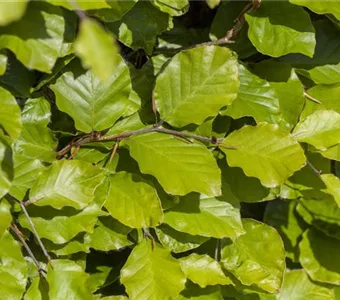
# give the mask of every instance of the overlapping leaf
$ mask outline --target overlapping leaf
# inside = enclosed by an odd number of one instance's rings
[[[12,184],[11,181],[13,180],[14,174],[13,166],[12,151],[9,140],[4,136],[2,134],[0,130],[0,186],[0,200],[10,189]]]
[[[152,4],[159,9],[164,12],[167,13],[172,16],[178,16],[183,14],[187,12],[189,8],[189,1],[187,0],[170,0],[165,3],[165,2],[158,0],[152,0]]]
[[[8,231],[0,236],[0,244],[1,242],[0,253],[1,264],[0,273],[0,292],[1,296],[7,299],[20,300],[25,290],[27,282],[27,267],[26,262],[21,252],[20,246],[14,239]]]
[[[19,137],[21,129],[21,113],[20,108],[17,103],[15,99],[6,89],[0,88],[1,107],[0,114],[0,127],[10,136],[15,140]]]
[[[118,47],[115,43],[113,36],[105,31],[103,27],[95,21],[90,19],[86,19],[81,22],[78,35],[74,45],[76,53],[82,60],[83,66],[86,68],[92,68],[94,74],[104,81],[107,80],[116,69],[118,55]]]
[[[238,70],[238,66],[236,58],[232,52],[225,48],[214,46],[206,46],[184,51],[182,51],[173,57],[169,63],[157,78],[154,94],[157,107],[162,119],[174,126],[181,127],[191,123],[200,124],[208,117],[216,115],[220,109],[224,106],[230,105],[235,98],[239,87]]]
[[[79,212],[68,208],[59,212],[52,209],[44,207],[38,208],[29,208],[28,211],[40,237],[47,239],[56,244],[63,244],[69,241],[79,233],[84,232],[93,232],[95,223],[96,223],[98,217],[108,215],[95,204],[91,204]],[[31,228],[26,217],[22,214],[19,218],[19,221],[22,226],[31,230]]]
[[[168,297],[175,297],[184,289],[185,277],[181,270],[179,262],[175,259],[171,257],[170,252],[156,244],[155,245],[154,250],[150,241],[144,240],[134,248],[127,261],[121,271],[121,281],[124,285],[131,300],[165,300],[170,298]]]
[[[203,195],[199,196],[194,193],[182,198],[179,204],[166,211],[164,217],[164,222],[179,231],[194,235],[219,238],[228,237],[236,237],[244,234],[244,232],[241,221],[239,207],[237,201],[236,204],[232,195],[225,192],[222,196],[217,198],[209,197]]]
[[[129,11],[126,14],[121,20],[108,24],[109,29],[113,31],[119,41],[135,50],[142,48],[145,48],[146,53],[151,54],[156,41],[156,36],[162,32],[172,27],[172,20],[168,14],[162,12],[156,8],[148,1],[138,1],[136,5]]]
[[[57,260],[53,260],[50,265],[48,271],[47,276],[47,280],[49,284],[49,299],[53,300],[64,299],[74,299],[93,300],[96,298],[92,294],[87,283],[89,278],[89,274],[85,273],[82,267],[75,262],[70,260],[64,260],[61,259]]]
[[[53,7],[41,1],[33,1],[28,7],[24,16],[17,22],[12,23],[5,27],[0,27],[0,48],[7,48],[14,52],[19,60],[29,69],[35,69],[44,72],[50,73],[58,57],[66,56],[71,50],[71,42],[74,37],[75,31],[75,26],[76,18],[68,14],[59,7]]]
[[[285,265],[285,256],[283,244],[279,235],[274,228],[259,222],[249,219],[245,219],[243,225],[246,233],[238,238],[230,240],[225,240],[222,245],[221,260],[223,267],[232,273],[243,285],[255,285],[264,290],[271,293],[275,293],[279,291],[282,282]]]
[[[188,144],[182,141],[175,139],[173,136],[159,133],[150,133],[131,138],[129,142],[131,156],[137,161],[142,173],[154,175],[166,192],[175,195],[184,195],[194,191],[213,196],[220,195],[221,191],[221,176],[215,160],[210,151],[204,146],[198,143]]]
[[[109,179],[109,188],[106,196],[104,193],[105,200],[104,205],[111,215],[125,225],[134,228],[155,227],[161,223],[163,219],[163,215],[159,198],[155,189],[147,183],[137,174],[131,174],[123,172],[113,174]]]
[[[76,128],[81,131],[89,133],[93,130],[99,131],[111,127],[127,110],[129,106],[129,96],[131,92],[131,84],[128,67],[121,57],[117,57],[117,66],[114,71],[106,81],[102,82],[99,78],[95,76],[91,70],[85,72],[81,67],[78,60],[72,61],[66,68],[63,73],[51,87],[56,96],[56,102],[60,110],[67,113],[74,119]]]
[[[190,255],[180,259],[181,267],[184,273],[188,279],[197,284],[201,287],[204,288],[209,285],[223,285],[232,284],[231,279],[224,274],[222,270],[221,265],[214,259],[207,255],[201,255],[194,253]]]
[[[0,26],[3,26],[15,21],[19,20],[24,14],[27,6],[28,1],[24,0],[19,0],[21,1],[4,1],[0,3]]]
[[[286,179],[296,171],[300,169],[304,166],[306,159],[302,149],[299,144],[295,141],[287,134],[280,130],[278,126],[262,123],[256,126],[245,126],[241,129],[233,132],[225,139],[220,147],[222,151],[226,153],[228,164],[233,167],[236,166],[241,167],[247,176],[257,177],[265,187],[274,187],[284,183]]]
[[[275,57],[283,56],[283,55],[291,53],[301,53],[311,57],[313,56],[316,42],[315,39],[315,31],[308,14],[303,8],[293,5],[286,1],[270,2],[272,1],[264,1],[260,6],[260,7],[245,15],[245,17],[249,25],[249,29],[248,34],[250,39],[259,52]]]
[[[309,9],[319,14],[325,14],[330,13],[334,15],[340,20],[340,5],[338,2],[334,1],[318,1],[298,0],[290,0],[291,3],[308,7]]]
[[[279,101],[275,91],[266,80],[264,80],[253,74],[244,66],[239,64],[240,86],[237,97],[225,111],[221,111],[223,115],[228,115],[235,119],[247,116],[251,116],[258,122],[265,121],[271,123],[277,123],[279,118],[278,117],[280,112]]]
[[[330,147],[336,145],[340,143],[340,114],[334,111],[328,110],[322,110],[314,112],[305,119],[298,123],[293,132],[293,137],[300,142],[304,142],[312,145],[316,148],[320,150],[325,150]]]
[[[59,209],[65,206],[70,206],[78,209],[82,209],[94,199],[94,193],[96,188],[103,180],[104,175],[99,168],[96,167],[91,164],[77,160],[71,161],[62,160],[54,162],[51,167],[41,174],[32,188],[30,192],[30,200],[38,206],[50,206]]]
[[[312,280],[331,284],[340,285],[340,264],[339,253],[340,241],[330,237],[315,229],[309,229],[303,234],[303,238],[300,244],[300,262],[303,267],[311,278]]]

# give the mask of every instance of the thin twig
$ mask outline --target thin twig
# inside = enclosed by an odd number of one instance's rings
[[[38,261],[34,255],[32,251],[26,242],[22,233],[15,224],[11,224],[10,228],[15,234],[21,242],[37,268],[40,274],[46,270],[44,270],[42,269]]]
[[[119,146],[119,141],[118,139],[114,146],[112,150],[112,152],[110,156],[109,162],[109,166],[110,165],[116,153]]]
[[[311,164],[307,159],[307,164],[316,175],[319,176],[321,175],[322,171],[317,170],[313,164]]]
[[[20,202],[20,206],[26,217],[31,227],[32,231],[38,242],[43,252],[49,263],[51,262],[51,259],[38,234],[34,224],[31,219],[27,211],[24,203],[22,202]]]
[[[76,13],[81,20],[85,19],[87,17],[85,13],[81,8],[76,1],[72,0],[67,0],[70,5],[74,8]]]
[[[87,143],[100,142],[116,141],[128,138],[132,136],[140,135],[149,133],[156,132],[173,135],[182,138],[190,138],[199,141],[213,144],[218,145],[223,142],[223,138],[207,137],[202,136],[186,132],[178,131],[165,128],[160,126],[161,122],[151,127],[144,128],[113,135],[105,136],[98,136],[88,135],[79,139],[71,144],[68,145],[58,152],[57,157],[61,158],[63,156],[68,152],[69,152],[72,146],[78,147]],[[223,145],[222,148],[228,148],[228,145]],[[230,147],[230,149],[234,149],[236,147]]]
[[[318,104],[322,104],[322,102],[321,102],[309,94],[305,91],[304,90],[304,95],[307,99],[312,101]]]

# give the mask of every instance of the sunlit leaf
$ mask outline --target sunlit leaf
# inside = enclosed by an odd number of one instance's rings
[[[316,148],[320,150],[325,150],[330,147],[340,143],[340,114],[334,111],[328,110],[321,110],[315,112],[299,123],[296,126],[293,133],[293,137],[300,142],[308,143],[312,145]]]
[[[134,248],[121,271],[121,283],[125,286],[130,299],[133,300],[165,300],[170,298],[168,297],[175,297],[184,289],[185,277],[180,267],[180,263],[176,259],[172,258],[169,251],[161,247],[157,244],[153,247],[150,241],[144,240]]]
[[[2,135],[1,130],[0,133],[0,200],[10,189],[12,184],[11,181],[12,181],[14,176],[13,163],[12,154],[12,150],[10,146],[10,143],[6,137]]]
[[[303,238],[300,244],[300,262],[303,267],[312,280],[331,284],[340,285],[340,262],[339,253],[340,241],[332,238],[315,229],[309,229],[303,234]]]
[[[216,115],[223,106],[230,105],[235,98],[239,87],[238,70],[238,65],[235,55],[229,50],[225,48],[214,46],[205,46],[183,51],[173,57],[163,71],[157,78],[154,94],[156,103],[162,119],[174,126],[181,127],[190,123],[201,124],[208,117]]]
[[[293,5],[286,1],[270,2],[272,1],[264,1],[259,8],[245,15],[249,28],[248,34],[250,39],[259,52],[275,57],[282,56],[289,53],[301,53],[311,57],[313,56],[316,42],[315,39],[315,31],[308,14],[303,8]]]
[[[41,1],[32,1],[28,7],[24,16],[17,22],[12,23],[5,27],[0,27],[0,48],[7,48],[14,52],[19,60],[29,69],[35,69],[44,72],[50,73],[58,57],[66,56],[71,50],[71,45],[70,40],[74,37],[75,31],[75,17],[69,15],[59,7],[53,7]]]
[[[70,206],[78,209],[82,209],[94,199],[94,192],[97,187],[103,180],[104,175],[99,168],[96,167],[91,164],[76,160],[70,161],[63,160],[52,163],[52,166],[41,174],[32,188],[30,192],[30,200],[38,206],[44,206],[48,205],[53,207],[59,209],[65,206]]]
[[[53,300],[68,299],[74,299],[93,300],[95,299],[90,290],[87,284],[87,280],[89,279],[89,274],[85,273],[81,266],[74,262],[69,260],[60,260],[52,260],[51,265],[49,265],[47,276],[47,280],[49,284],[49,299]]]
[[[112,126],[126,111],[129,105],[129,97],[131,90],[131,84],[128,67],[121,57],[117,57],[117,66],[109,78],[104,83],[90,70],[86,72],[80,66],[79,61],[73,60],[66,68],[63,73],[51,87],[56,95],[56,102],[59,109],[68,114],[73,118],[77,129],[88,133],[94,130],[98,131],[106,129]]]
[[[204,146],[198,143],[188,144],[173,137],[174,136],[158,133],[150,133],[131,138],[129,142],[131,156],[137,161],[142,173],[154,175],[166,192],[175,195],[184,195],[190,192],[195,191],[211,196],[220,195],[220,188],[221,184],[220,173],[215,160],[210,151]]]
[[[223,267],[233,274],[243,285],[255,285],[268,292],[274,293],[279,291],[282,281],[285,268],[285,254],[282,240],[274,228],[259,222],[249,219],[245,219],[243,225],[246,233],[240,237],[229,240],[224,240],[222,245],[221,260]]]
[[[0,127],[10,136],[15,140],[19,137],[21,129],[21,113],[20,108],[17,103],[15,99],[6,89],[0,88],[1,109],[0,112]],[[1,1],[0,4],[1,6]],[[1,12],[1,7],[0,10]]]
[[[271,123],[278,123],[280,110],[279,100],[273,87],[266,81],[251,73],[244,65],[240,64],[239,67],[240,83],[240,87],[236,98],[228,108],[221,113],[224,115],[228,115],[235,119],[247,116],[251,116],[258,122],[265,121]]]
[[[24,14],[27,6],[28,1],[26,0],[21,0],[19,1],[2,1],[0,4],[0,25],[3,26],[15,21],[19,20]]]
[[[236,166],[241,167],[247,176],[257,177],[265,187],[274,187],[284,183],[286,179],[296,171],[300,169],[304,166],[306,159],[302,149],[298,143],[287,134],[280,130],[277,126],[264,123],[254,126],[245,126],[239,130],[233,132],[225,138],[220,147],[222,151],[226,153],[228,164],[232,167]]]
[[[27,281],[27,269],[26,262],[21,252],[20,246],[14,239],[7,230],[3,235],[0,236],[0,258],[1,264],[0,273],[0,291],[1,297],[7,299],[20,300],[25,290],[26,285]]]
[[[94,74],[104,81],[111,77],[111,74],[114,73],[117,66],[118,58],[118,47],[115,43],[113,36],[104,30],[104,28],[95,21],[90,19],[84,19],[81,23],[77,38],[74,45],[76,53],[82,60],[83,66],[86,68],[92,68]]]
[[[108,214],[103,211],[95,204],[91,204],[79,212],[69,208],[64,208],[61,212],[47,207],[28,207],[28,212],[35,226],[40,237],[45,238],[56,244],[63,244],[69,241],[79,233],[84,232],[93,232],[95,223],[96,223],[99,216],[103,216]],[[19,218],[20,225],[30,230],[31,228],[26,217],[22,214]]]
[[[181,267],[186,277],[203,288],[209,285],[222,285],[233,284],[231,279],[224,274],[220,265],[216,260],[207,255],[199,255],[195,253],[180,259]]]
[[[244,234],[240,216],[240,212],[238,206],[230,196],[226,194],[216,198],[204,196],[204,195],[191,194],[182,198],[179,204],[165,212],[164,218],[164,222],[178,231],[179,231],[193,235],[198,235],[208,237],[222,238],[225,237],[236,237]]]

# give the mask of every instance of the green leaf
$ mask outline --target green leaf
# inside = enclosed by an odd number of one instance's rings
[[[220,171],[212,154],[205,146],[197,143],[188,144],[173,137],[174,136],[158,133],[152,133],[132,137],[129,141],[130,152],[132,156],[138,163],[142,173],[154,175],[166,192],[175,195],[184,195],[194,191],[211,196],[220,195],[221,191],[220,189],[221,185]]]
[[[279,100],[273,87],[266,81],[253,74],[244,66],[241,64],[239,65],[240,87],[236,98],[232,103],[225,111],[222,111],[222,115],[228,115],[235,119],[247,116],[252,116],[256,122],[260,122],[265,121],[271,123],[278,123],[278,118],[280,111]]]
[[[3,299],[20,300],[25,290],[26,285],[27,281],[27,269],[26,262],[21,252],[19,244],[15,241],[7,230],[3,235],[0,236],[0,259],[1,263],[0,274],[0,294]]]
[[[0,200],[10,189],[12,184],[11,182],[13,179],[14,175],[12,155],[12,150],[8,139],[4,136],[2,134],[0,130]]]
[[[163,219],[163,215],[159,198],[155,189],[147,183],[143,181],[142,177],[136,174],[131,174],[123,172],[119,172],[109,177],[109,188],[106,194],[103,195],[104,199],[104,205],[111,215],[125,225],[134,228],[155,227],[161,223]]]
[[[223,267],[230,272],[245,285],[254,285],[270,293],[278,292],[281,286],[282,281],[285,268],[285,254],[282,240],[274,228],[262,223],[249,219],[244,219],[243,225],[246,233],[240,237],[230,240],[224,240],[222,245],[221,260]]]
[[[103,181],[104,175],[99,168],[85,162],[74,160],[61,160],[53,163],[52,166],[41,174],[32,188],[30,192],[30,199],[36,206],[44,206],[48,205],[53,207],[59,209],[65,206],[70,206],[78,209],[82,209],[94,199],[94,193],[99,184]]]
[[[41,279],[38,277],[34,277],[36,278],[31,279],[31,283],[25,294],[24,299],[25,300],[41,300],[46,299],[47,296],[48,298],[48,290],[47,292],[48,286],[45,280],[46,279]],[[42,283],[43,281],[44,285]]]
[[[51,6],[43,2],[33,1],[29,5],[25,14],[20,20],[5,27],[0,27],[0,48],[9,48],[25,66],[30,69],[35,69],[43,72],[50,73],[58,57],[66,56],[71,50],[71,45],[70,40],[74,37],[75,31],[75,18],[67,14],[61,8]]]
[[[208,255],[201,255],[194,253],[190,255],[180,259],[181,267],[184,273],[188,279],[197,284],[201,287],[204,288],[209,285],[222,285],[233,284],[230,278],[226,276],[223,272],[221,267],[219,263]]]
[[[299,217],[295,210],[297,203],[294,201],[285,201],[281,199],[269,202],[266,208],[264,216],[264,222],[273,227],[278,231],[284,243],[284,247],[286,252],[286,256],[294,262],[298,262],[299,254],[298,245],[301,239],[301,237],[306,226],[303,222]]]
[[[305,165],[306,159],[302,149],[299,144],[295,141],[287,134],[280,130],[278,126],[265,123],[261,123],[256,126],[245,126],[227,136],[220,147],[222,151],[226,153],[228,164],[232,167],[236,166],[241,167],[246,175],[256,177],[260,180],[263,185],[267,187],[275,187],[285,182],[288,177]],[[229,147],[229,150],[223,147]]]
[[[306,222],[310,224],[314,227],[328,235],[335,238],[340,239],[339,227],[340,225],[340,212],[338,206],[334,200],[333,197],[321,192],[312,192],[311,195],[304,195],[305,199],[300,199],[299,203],[296,208],[296,209],[299,214]]]
[[[59,259],[61,260],[52,260],[49,266],[47,276],[47,280],[49,284],[49,299],[53,300],[68,299],[72,299],[93,300],[95,299],[91,292],[87,283],[90,276],[89,274],[86,274],[82,267],[73,261]]]
[[[174,126],[181,127],[190,123],[201,124],[208,117],[216,115],[223,106],[230,105],[235,98],[239,87],[238,70],[238,64],[235,56],[229,49],[216,46],[205,46],[183,51],[174,56],[157,78],[154,92],[156,104],[162,119]]]
[[[269,60],[256,64],[253,69],[256,74],[269,81],[270,86],[274,89],[279,100],[279,103],[281,115],[280,128],[286,131],[290,131],[296,124],[305,105],[304,88],[293,68],[288,64],[276,62]]]
[[[304,142],[312,145],[316,148],[320,150],[325,150],[330,147],[340,143],[340,114],[334,111],[330,110],[321,110],[315,112],[297,124],[293,132],[293,136],[296,140],[300,142]]]
[[[52,5],[61,6],[67,9],[74,10],[78,9],[85,10],[100,9],[104,8],[108,8],[110,7],[108,1],[106,0],[86,1],[88,0],[74,0],[74,1],[70,3],[69,1],[65,0],[45,0]],[[111,1],[113,0],[108,0]]]
[[[340,179],[334,175],[332,174],[322,174],[321,177],[326,186],[327,187],[326,192],[333,196],[335,201],[340,208]]]
[[[21,0],[19,1],[4,1],[0,3],[0,26],[3,26],[15,21],[19,20],[24,14],[25,13],[28,1],[26,0]]]
[[[290,0],[290,2],[294,4],[308,7],[309,9],[318,14],[325,14],[330,13],[334,15],[339,21],[340,19],[340,4],[336,1],[318,1],[298,0]]]
[[[175,229],[192,235],[198,235],[208,237],[222,238],[225,237],[237,237],[245,233],[244,232],[241,221],[239,207],[237,203],[228,203],[227,201],[233,201],[234,199],[230,197],[230,194],[224,193],[221,197],[215,198],[210,198],[203,195],[191,194],[181,199],[180,203],[164,213],[164,222]]]
[[[158,239],[162,245],[170,250],[175,253],[179,253],[194,249],[198,247],[205,242],[209,240],[209,238],[201,236],[195,235],[191,235],[183,232],[177,231],[169,226],[164,224],[160,226],[155,229]]]
[[[25,196],[27,191],[33,186],[36,180],[45,169],[44,165],[37,159],[28,158],[19,154],[14,153],[14,178],[12,182],[12,186],[9,192],[9,194],[13,196],[19,200],[23,200]]]
[[[106,32],[102,26],[92,19],[87,18],[81,21],[77,38],[74,44],[76,54],[80,57],[84,68],[91,68],[94,74],[104,81],[109,79],[112,73],[114,73],[117,66],[118,51],[118,47],[115,43],[113,36],[108,32]]]
[[[46,249],[48,252],[52,252],[56,255],[59,256],[63,256],[70,255],[81,252],[87,253],[90,252],[89,245],[84,242],[83,234],[79,234],[81,235],[78,235],[68,242],[64,244],[55,244],[53,243],[48,240],[44,240],[44,245]]]
[[[311,299],[316,300],[330,300],[334,299],[333,292],[331,289],[312,281],[304,270],[292,270],[290,271],[286,270],[285,274],[282,287],[280,292],[277,297],[278,300],[292,300],[290,299],[299,300]]]
[[[337,100],[340,96],[340,82],[339,84],[325,85],[316,85],[307,91],[308,95],[309,95],[321,103],[317,103],[312,101],[306,101],[306,105],[301,115],[301,119],[304,119],[315,112],[321,110],[332,110],[340,114],[340,104]]]
[[[31,89],[35,83],[36,79],[34,70],[28,70],[20,61],[16,59],[15,55],[7,51],[6,55],[8,56],[7,63],[5,67],[5,72],[0,78],[1,85],[11,92],[14,96],[19,97],[30,97]]]
[[[104,21],[105,22],[113,22],[119,20],[136,4],[138,0],[129,0],[125,1],[115,0],[110,0],[106,2],[109,6],[109,8],[93,9],[87,12],[89,15],[94,16]]]
[[[0,87],[1,108],[0,115],[0,126],[14,141],[19,137],[21,130],[21,111],[14,97],[6,90]],[[1,1],[0,4],[1,6]],[[1,7],[0,10],[1,12]]]
[[[138,1],[131,10],[127,12],[121,20],[116,22],[110,23],[106,26],[116,35],[117,39],[127,46],[135,50],[142,48],[145,49],[146,53],[150,55],[152,54],[153,48],[156,42],[156,36],[162,32],[172,27],[172,20],[170,16],[160,11],[147,1]]]
[[[134,248],[121,271],[121,276],[120,280],[125,287],[131,300],[165,300],[176,296],[184,289],[185,277],[181,270],[179,262],[175,259],[171,257],[170,252],[156,244],[153,249],[151,242],[146,239]]]
[[[340,240],[332,238],[315,229],[309,229],[303,234],[303,238],[300,244],[300,263],[311,278],[312,280],[331,284],[340,285],[340,259],[339,254]]]
[[[58,145],[51,130],[47,126],[49,123],[51,114],[50,105],[46,99],[41,97],[42,98],[28,99],[26,102],[23,110],[21,119],[23,124],[21,134],[14,146],[15,152],[23,156],[33,159],[38,159],[45,162],[53,162],[56,156],[55,147]]]
[[[132,245],[132,242],[128,240],[127,234],[131,231],[131,229],[123,225],[114,219],[110,217],[101,217],[98,221],[92,233],[87,234],[85,237],[85,243],[95,250],[103,251],[118,250],[127,246]]]
[[[85,72],[80,66],[79,61],[73,60],[66,68],[63,73],[51,87],[56,96],[56,102],[59,109],[69,115],[74,119],[76,128],[81,131],[88,133],[94,130],[98,131],[106,129],[112,126],[127,110],[129,106],[129,97],[131,90],[131,83],[128,68],[124,61],[121,57],[117,57],[117,66],[109,79],[103,82],[90,71]]]
[[[187,0],[169,0],[166,2],[164,2],[160,0],[152,0],[152,4],[156,7],[163,12],[167,13],[171,16],[179,16],[184,14],[188,11],[189,7],[189,1]]]
[[[186,299],[195,300],[223,300],[224,298],[222,297],[221,290],[219,287],[214,287],[200,288],[200,287],[189,282],[188,282],[186,286],[186,288],[179,296],[174,299],[177,300],[188,300]]]
[[[262,186],[260,181],[256,178],[252,177],[247,177],[244,173],[241,168],[233,168],[228,166],[225,159],[222,159],[218,161],[219,166],[221,169],[225,184],[229,186],[230,191],[239,202],[250,202],[250,203],[262,201],[267,197],[269,193],[269,189]]]
[[[5,74],[8,60],[8,57],[5,55],[0,53],[0,76],[1,76]]]
[[[259,52],[273,57],[277,57],[292,53],[301,53],[311,57],[313,56],[316,43],[315,38],[315,31],[310,19],[308,13],[301,8],[284,1],[272,2],[268,1],[264,1],[257,10],[250,12],[245,15],[246,20],[249,25],[249,29],[248,34],[250,39]]]
[[[11,207],[9,203],[4,199],[0,201],[0,237],[4,234],[10,225],[12,221],[11,210],[10,212]]]
[[[297,70],[302,75],[313,80],[316,84],[331,84],[340,82],[340,39],[337,28],[329,21],[325,19],[321,19],[314,22],[316,33],[316,47],[314,56],[310,58],[303,55],[296,54],[288,55],[281,60],[291,63]]]
[[[206,0],[207,4],[211,10],[212,9],[213,9],[219,6],[221,1],[222,0]]]
[[[56,244],[63,244],[69,241],[81,232],[93,232],[96,221],[99,216],[108,215],[97,206],[97,205],[93,203],[86,207],[81,211],[79,212],[69,208],[65,208],[60,211],[55,211],[54,209],[47,207],[35,207],[31,206],[27,208],[29,214],[35,226],[40,237],[45,238]],[[28,229],[31,228],[25,216],[22,213],[19,218],[20,225]]]

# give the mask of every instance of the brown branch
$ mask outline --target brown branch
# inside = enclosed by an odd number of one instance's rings
[[[51,259],[48,253],[41,240],[33,222],[30,217],[27,211],[24,203],[20,201],[19,200],[20,206],[26,217],[29,223],[32,230],[33,234],[37,240],[44,254],[47,259],[48,263],[52,262],[51,261]]]
[[[21,242],[26,250],[28,254],[31,258],[36,267],[37,267],[38,271],[40,274],[46,270],[44,270],[42,269],[38,261],[34,255],[32,251],[26,242],[23,234],[22,233],[15,224],[11,224],[10,228],[15,234]]]
[[[202,142],[214,144],[219,146],[222,142],[223,138],[210,137],[206,137],[186,132],[183,132],[165,128],[158,124],[154,126],[126,132],[118,134],[106,136],[102,136],[88,135],[68,145],[58,152],[57,157],[60,158],[64,156],[68,152],[69,152],[72,146],[79,147],[82,145],[89,143],[98,142],[119,141],[133,136],[156,132],[167,134],[182,138],[190,138]],[[224,148],[235,149],[235,147],[230,147],[226,145],[220,145]],[[158,123],[162,125],[162,122]]]

